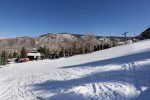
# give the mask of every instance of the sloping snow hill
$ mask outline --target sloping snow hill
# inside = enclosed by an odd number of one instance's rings
[[[62,58],[54,60],[46,60],[36,61],[18,64],[12,64],[0,67],[0,100],[127,100],[131,99],[140,100],[150,100],[150,40],[146,40],[139,42],[135,43],[116,47],[84,55],[79,55],[71,57],[66,58]]]

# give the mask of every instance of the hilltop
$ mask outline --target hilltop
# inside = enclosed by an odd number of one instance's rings
[[[136,36],[142,39],[150,39],[150,28],[147,29],[138,36]]]
[[[72,34],[70,33],[59,33],[55,34],[51,33],[47,33],[47,34],[42,35],[38,37],[27,37],[29,36],[24,37],[8,38],[4,38],[0,39],[0,49],[1,47],[0,51],[1,51],[5,50],[10,52],[19,51],[24,47],[25,47],[29,50],[27,51],[31,51],[45,45],[46,46],[52,51],[60,51],[60,50],[62,46],[62,45],[66,45],[68,48],[71,47],[72,43],[75,42],[83,41],[86,37],[91,36],[95,37],[93,39],[93,40],[95,44],[96,45],[100,45],[98,44],[109,42],[111,44],[112,42],[116,42],[117,43],[119,41],[123,40],[123,37],[111,37],[113,36],[106,37],[91,35]],[[80,42],[79,44],[81,44]]]

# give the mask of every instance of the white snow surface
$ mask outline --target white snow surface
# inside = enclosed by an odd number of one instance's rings
[[[72,57],[56,59],[57,60],[42,60],[23,63],[17,64],[11,64],[4,66],[0,66],[0,100],[131,100],[129,99],[136,100],[150,100],[150,40],[146,40],[134,43],[103,50],[88,54],[72,56]]]

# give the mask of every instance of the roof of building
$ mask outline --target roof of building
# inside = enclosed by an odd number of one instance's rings
[[[40,56],[42,55],[38,52],[31,52],[26,55],[28,56]]]

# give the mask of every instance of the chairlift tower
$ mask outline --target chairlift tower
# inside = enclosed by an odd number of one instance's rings
[[[127,33],[129,32],[126,32],[121,35],[124,35],[125,38],[125,42],[127,42]]]

